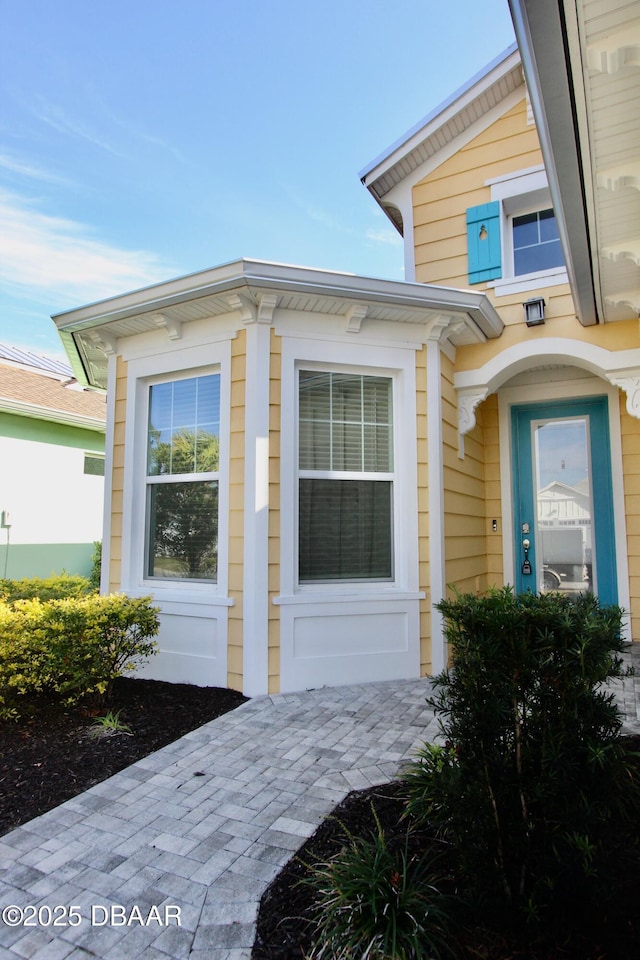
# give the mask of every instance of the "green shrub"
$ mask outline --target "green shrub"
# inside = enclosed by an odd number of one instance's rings
[[[37,598],[43,601],[88,595],[94,590],[89,578],[64,572],[45,578],[25,578],[18,580],[0,580],[0,600],[10,603],[16,600],[32,599]]]
[[[99,593],[101,580],[102,558],[102,541],[95,541],[91,559],[92,563],[92,567],[89,579],[90,588]]]
[[[465,876],[478,891],[534,919],[543,918],[552,904],[559,910],[595,892],[604,853],[606,824],[609,818],[626,816],[638,795],[620,735],[621,719],[613,694],[602,687],[608,679],[622,676],[621,609],[601,606],[590,593],[574,598],[558,593],[514,595],[508,587],[482,596],[464,595],[437,604],[445,618],[452,667],[436,678],[437,695],[430,701],[440,715],[444,746],[427,745],[406,775],[410,791],[409,811],[435,826],[454,844]]]
[[[107,695],[114,679],[145,661],[156,651],[156,645],[152,639],[158,632],[159,623],[156,610],[148,598],[130,598],[121,595],[91,596],[44,601],[32,599],[0,604],[0,716],[17,716],[26,696],[37,694],[56,695],[71,703],[88,694]]]
[[[406,832],[403,843],[388,843],[372,804],[372,818],[375,828],[370,837],[349,837],[349,842],[329,861],[316,867],[311,881],[317,892],[317,924],[311,956],[312,960],[352,960],[359,957],[368,960],[421,960],[448,955],[449,900],[437,888],[438,869],[435,857],[413,856],[410,851],[410,834]]]

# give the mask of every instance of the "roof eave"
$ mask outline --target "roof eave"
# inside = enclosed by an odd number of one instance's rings
[[[274,290],[359,301],[367,300],[385,304],[467,316],[478,329],[483,338],[491,339],[501,335],[503,324],[493,305],[485,295],[476,292],[438,286],[372,278],[295,266],[245,259],[170,281],[53,316],[78,379],[93,386],[105,387],[89,368],[82,350],[82,338],[110,325],[132,317],[160,313],[176,305],[201,298],[215,296],[237,290]]]
[[[565,39],[565,24],[561,0],[509,0],[514,28],[522,57],[522,63],[546,168],[551,196],[556,215],[578,319],[585,327],[602,321],[602,313],[595,282],[590,239],[591,231],[585,199],[583,170],[579,134],[572,95],[572,69]]]

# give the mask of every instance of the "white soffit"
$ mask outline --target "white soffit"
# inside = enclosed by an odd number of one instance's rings
[[[466,131],[491,112],[512,94],[524,86],[520,55],[514,43],[480,73],[424,118],[403,137],[360,172],[360,179],[402,233],[402,226],[392,208],[385,207],[384,199],[391,190],[439,153],[447,148]]]
[[[640,85],[640,4],[635,0],[509,0],[549,178],[578,315],[583,324],[636,318],[640,310]]]
[[[170,340],[180,342],[185,325],[195,320],[220,317],[239,311],[243,322],[270,322],[274,309],[310,314],[341,316],[350,331],[358,331],[363,320],[415,324],[439,330],[455,345],[497,337],[502,333],[503,323],[488,298],[482,293],[430,285],[378,279],[259,261],[242,260],[158,285],[57,315],[53,318],[79,378],[95,386],[105,386],[107,357],[117,352],[119,339],[161,329]]]

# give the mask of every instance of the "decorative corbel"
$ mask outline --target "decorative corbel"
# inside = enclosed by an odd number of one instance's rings
[[[489,391],[488,387],[473,392],[463,393],[461,391],[458,395],[458,420],[459,442],[459,458],[464,460],[464,436],[474,428],[476,424],[476,420],[475,411],[478,405],[485,400],[488,395]]]
[[[102,349],[107,356],[116,355],[117,353],[117,338],[103,330],[93,332],[87,335],[87,339],[95,344]]]
[[[433,341],[439,342],[447,335],[451,321],[451,317],[444,315],[438,315],[429,319],[426,324],[426,340]]]
[[[164,314],[157,314],[154,318],[154,322],[159,329],[165,329],[170,340],[178,340],[182,338],[182,325],[181,321],[172,318]]]
[[[346,323],[346,332],[351,333],[359,333],[361,328],[362,321],[366,318],[368,311],[368,306],[361,304],[354,304],[349,309],[345,315]]]
[[[626,408],[629,415],[640,420],[640,371],[629,376],[609,376],[608,378],[611,383],[625,392],[626,396]]]
[[[270,294],[263,294],[258,305],[257,316],[257,322],[262,323],[271,324],[273,319],[273,314],[279,299],[277,295],[269,293]]]
[[[256,322],[257,318],[257,309],[255,304],[248,297],[235,293],[229,293],[226,298],[232,310],[236,310],[240,313],[242,322],[246,324]]]

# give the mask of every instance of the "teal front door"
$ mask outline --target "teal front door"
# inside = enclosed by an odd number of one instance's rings
[[[520,405],[512,408],[512,424],[514,479],[515,584],[518,591],[546,592],[551,589],[574,594],[585,590],[594,592],[603,603],[617,603],[617,585],[608,407],[606,396]]]

